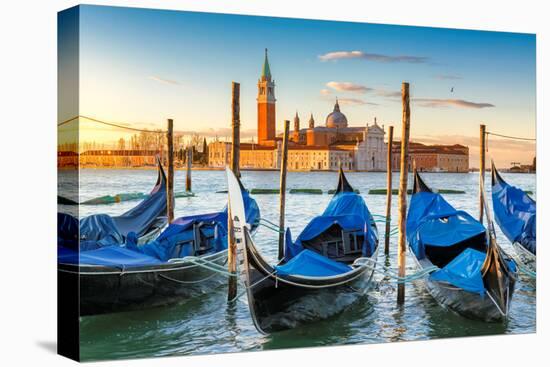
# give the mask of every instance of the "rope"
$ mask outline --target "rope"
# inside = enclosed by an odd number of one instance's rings
[[[218,274],[216,272],[212,272],[214,273],[210,275],[203,279],[192,281],[185,281],[177,279],[171,278],[162,274],[159,274],[159,277],[174,282],[178,284],[195,284],[204,282],[211,279],[212,278]]]
[[[536,272],[534,272],[530,270],[525,267],[521,266],[516,260],[516,263],[518,266],[519,271],[524,274],[530,277],[531,278],[536,279]]]
[[[211,271],[230,277],[237,277],[238,275],[234,273],[228,271],[222,266],[214,262],[198,257],[188,256],[183,258],[173,259],[169,262],[174,263],[184,263],[188,262]]]
[[[495,133],[490,132],[486,132],[486,135],[491,135],[500,137],[505,138],[518,140],[531,141],[536,141],[536,138],[532,138],[518,137],[506,135]]]
[[[277,229],[279,228],[274,228],[268,225],[263,223],[259,223],[259,225],[260,225],[275,232],[280,233],[285,233],[284,231]]]
[[[122,125],[121,123],[116,123],[108,122],[93,118],[81,115],[79,115],[67,120],[66,120],[62,122],[57,125],[58,127],[68,123],[79,118],[83,118],[87,120],[102,124],[113,127],[117,127],[117,128],[140,132],[149,133],[165,134],[168,132],[164,131],[153,131],[151,130],[134,128]]]
[[[384,267],[385,270],[379,269],[374,266],[369,265],[368,263],[377,262],[376,260],[369,258],[358,258],[354,263],[354,265],[365,266],[369,267],[373,271],[383,274],[395,280],[399,284],[403,284],[417,280],[422,278],[426,276],[439,269],[438,267],[434,266],[428,267],[410,275],[403,277],[396,275],[398,273],[397,270],[392,269],[388,267]]]
[[[278,227],[279,225],[272,222],[264,218],[260,218],[260,222],[261,221],[265,222],[275,227]]]
[[[512,255],[504,250],[502,250],[505,255],[510,258],[513,259],[518,268],[519,272],[524,273],[522,274],[526,275],[531,278],[536,279],[536,272],[529,270],[527,266],[524,266],[524,264],[520,257],[516,255]]]
[[[57,125],[57,126],[61,126],[70,122],[79,118],[79,116],[75,116],[75,117],[69,119],[62,122]]]

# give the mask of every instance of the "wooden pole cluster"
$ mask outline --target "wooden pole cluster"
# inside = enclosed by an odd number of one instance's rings
[[[168,161],[167,184],[167,211],[168,223],[171,223],[174,219],[174,159],[173,136],[173,119],[167,119],[167,148],[168,150],[167,155]]]
[[[384,251],[385,255],[389,255],[390,236],[391,214],[392,187],[392,157],[393,135],[394,127],[390,125],[389,130],[388,144],[387,153],[387,189],[386,208],[385,239],[385,244]]]
[[[280,261],[284,256],[284,247],[285,215],[285,205],[286,183],[287,170],[288,158],[288,151],[289,129],[290,121],[285,119],[284,124],[284,129],[283,146],[280,176],[280,198],[279,207],[280,211],[279,226],[278,258]]]
[[[240,83],[232,82],[232,102],[231,106],[232,116],[232,138],[231,161],[231,171],[238,177],[240,177],[239,168],[240,146]],[[229,209],[228,216],[228,271],[231,273],[236,273],[236,252],[237,252],[235,240],[233,234],[233,225],[231,212]],[[237,280],[235,276],[229,277],[228,284],[228,301],[233,300],[237,294]]]
[[[407,194],[409,150],[410,118],[409,83],[404,82],[402,85],[402,106],[403,110],[402,123],[401,146],[400,169],[400,178],[398,204],[398,226],[399,230],[398,245],[398,276],[402,278],[405,277],[406,261],[406,222],[407,200]],[[399,283],[398,288],[397,303],[400,305],[404,304],[405,296],[405,287],[404,283]]]
[[[480,147],[479,145],[480,153],[480,159],[479,166],[480,164],[479,173],[479,221],[483,224],[484,205],[483,200],[483,195],[482,190],[484,186],[485,176],[485,169],[486,155],[485,157],[486,149],[486,125],[482,124],[480,126]]]
[[[187,192],[191,192],[192,190],[192,172],[193,152],[193,148],[194,147],[190,146],[187,148],[186,161],[186,181],[185,188]]]

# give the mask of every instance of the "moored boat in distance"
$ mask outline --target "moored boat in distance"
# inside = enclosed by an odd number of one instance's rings
[[[58,255],[58,275],[61,281],[74,282],[71,277],[79,277],[80,316],[92,315],[137,310],[177,303],[198,295],[206,293],[226,282],[227,278],[220,271],[227,261],[227,206],[219,212],[177,218],[153,240],[141,244],[135,231],[128,233],[123,243],[113,242],[103,242],[97,248],[66,251]],[[246,209],[246,217],[253,231],[257,228],[260,216],[260,212],[256,202],[241,185]],[[165,206],[163,216],[167,211]]]
[[[507,183],[501,176],[492,162],[492,196],[493,208],[495,219],[503,233],[512,244],[517,255],[519,262],[530,271],[536,272],[536,202],[524,191]]]
[[[287,230],[284,258],[276,265],[269,264],[262,256],[258,250],[251,235],[251,228],[241,219],[245,216],[242,193],[239,189],[237,179],[231,171],[227,169],[230,206],[235,228],[234,233],[237,246],[239,273],[245,285],[250,313],[257,330],[265,334],[293,328],[303,324],[325,319],[342,311],[365,295],[372,281],[378,252],[378,235],[375,223],[363,199],[353,191],[341,170],[337,191],[323,214],[313,219],[294,243]]]
[[[505,256],[496,243],[491,221],[488,216],[489,230],[469,214],[453,207],[439,194],[434,192],[424,183],[415,169],[413,193],[407,217],[407,239],[413,257],[420,268],[425,269],[435,266],[437,270],[431,273],[425,281],[427,289],[439,304],[465,317],[487,321],[499,321],[507,318],[517,276],[517,268],[515,262]]]

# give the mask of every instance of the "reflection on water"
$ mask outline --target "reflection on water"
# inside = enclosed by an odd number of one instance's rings
[[[260,335],[255,329],[250,317],[245,296],[232,304],[227,304],[224,286],[181,304],[141,311],[81,318],[81,351],[83,359],[90,360],[175,355],[183,355],[344,344],[373,343],[509,333],[530,333],[535,331],[536,286],[534,281],[523,277],[518,281],[509,319],[506,323],[486,323],[466,319],[441,308],[425,290],[421,281],[406,285],[406,301],[404,307],[396,306],[396,284],[388,277],[377,273],[376,281],[367,296],[342,313],[323,321],[267,336]],[[153,170],[81,170],[80,201],[100,196],[128,192],[148,192],[155,183],[157,173]],[[226,188],[224,171],[195,171],[193,175],[193,187],[196,197],[176,199],[176,216],[208,212],[221,209],[225,205],[226,195],[215,193]],[[466,194],[445,196],[452,204],[473,214],[477,213],[477,174],[424,174],[425,181],[434,188],[465,190]],[[287,196],[286,222],[296,237],[313,216],[319,214],[330,200],[330,195],[304,195],[292,194]],[[383,215],[385,211],[385,195],[367,195],[368,189],[385,188],[386,173],[348,173],[350,184],[359,189],[373,214]],[[336,185],[338,174],[321,172],[309,173],[290,172],[287,181],[288,188],[320,188],[325,192]],[[278,188],[278,172],[245,172],[242,179],[247,188]],[[277,253],[277,238],[275,233],[261,227],[255,238],[263,254],[270,260],[275,260]],[[278,195],[256,195],[263,217],[274,222],[278,221]],[[117,215],[134,206],[135,201],[101,206],[81,206],[81,216],[101,212]],[[505,179],[515,185],[536,192],[535,175],[521,174],[503,174]],[[380,250],[379,263],[396,268],[396,237],[392,237],[390,257],[386,257]],[[175,178],[176,191],[183,191],[185,172],[178,171]],[[498,242],[507,250],[512,251],[506,239],[497,227]],[[415,271],[412,260],[407,258],[408,272]],[[392,200],[394,217],[397,212],[397,200]],[[394,183],[398,183],[398,174],[394,172]],[[379,223],[379,231],[383,234],[383,223]]]

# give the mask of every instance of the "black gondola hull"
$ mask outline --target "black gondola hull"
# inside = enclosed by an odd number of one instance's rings
[[[292,285],[277,283],[271,278],[260,283],[253,290],[252,301],[249,297],[250,306],[258,327],[265,333],[271,333],[294,328],[304,324],[326,319],[340,313],[366,294],[372,279],[372,272],[364,271],[356,278],[338,286],[320,289],[306,289]]]
[[[497,322],[506,320],[507,316],[501,312],[495,303],[487,293],[481,294],[467,291],[444,282],[435,281],[428,278],[425,281],[426,288],[432,297],[443,307],[457,314],[470,319],[479,320],[489,322]],[[508,283],[508,304],[510,304],[515,286],[515,278],[511,277]],[[418,266],[422,269],[422,266],[415,257]]]
[[[374,264],[356,269],[340,276],[321,279],[311,278],[307,279],[288,276],[275,278],[271,275],[274,271],[261,257],[252,244],[246,243],[247,252],[246,259],[242,258],[243,278],[247,287],[249,308],[254,322],[259,331],[267,334],[275,332],[294,328],[304,324],[326,319],[340,313],[365,295],[373,281],[374,269]],[[375,251],[371,258],[376,259],[379,251]]]
[[[102,266],[82,266],[66,264],[58,264],[58,276],[61,282],[68,281],[76,277],[79,281],[80,316],[84,316],[138,310],[184,302],[193,297],[210,292],[217,287],[227,283],[227,278],[219,273],[191,263],[169,263],[161,265],[134,268],[127,270]],[[227,250],[216,254],[208,255],[205,258],[219,265],[225,265],[227,261]]]

